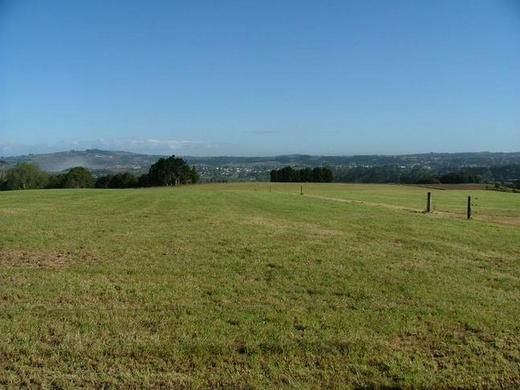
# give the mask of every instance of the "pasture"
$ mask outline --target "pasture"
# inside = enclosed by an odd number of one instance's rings
[[[476,190],[430,190],[425,188],[390,185],[304,184],[302,197],[299,184],[254,183],[250,184],[216,184],[128,190],[53,190],[0,192],[0,386],[89,386],[262,387],[294,387],[298,388],[383,386],[422,387],[520,387],[520,194]],[[474,218],[470,221],[464,220],[467,194],[474,198]],[[434,213],[424,214],[426,191],[432,191]]]

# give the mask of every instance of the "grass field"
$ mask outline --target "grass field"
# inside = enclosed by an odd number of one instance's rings
[[[299,388],[381,386],[418,387],[520,387],[520,195],[478,190],[432,190],[436,213],[424,214],[426,188],[383,185],[304,185],[304,196],[299,196],[300,185],[259,183],[206,185],[136,190],[57,190],[2,192],[0,196],[0,386],[88,386],[263,387],[295,387]],[[466,195],[474,196],[474,220],[464,220]]]

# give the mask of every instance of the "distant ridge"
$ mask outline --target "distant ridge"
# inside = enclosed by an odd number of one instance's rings
[[[145,171],[152,164],[162,156],[150,155],[121,151],[107,151],[96,149],[89,149],[82,151],[75,151],[75,150],[59,152],[39,154],[32,154],[10,157],[0,158],[5,161],[11,166],[21,161],[34,163],[44,170],[51,172],[58,172],[78,166],[82,166],[91,170],[98,171]]]
[[[432,168],[447,167],[455,168],[479,166],[494,166],[516,164],[520,164],[520,152],[503,153],[499,152],[469,152],[465,153],[435,153],[396,155],[321,156],[300,154],[260,157],[236,157],[230,156],[202,157],[182,156],[192,165],[211,168],[222,167],[238,167],[242,168],[255,167],[265,170],[271,169],[286,165],[301,167],[328,166],[335,167],[372,166],[392,165],[409,167],[418,165]],[[0,157],[0,167],[12,166],[21,161],[32,162],[48,172],[59,172],[77,166],[82,166],[94,171],[107,171],[114,172],[123,171],[144,172],[158,159],[165,156],[144,154],[122,151],[111,151],[96,149],[89,149],[81,151],[74,150],[41,154],[32,154],[9,157]]]

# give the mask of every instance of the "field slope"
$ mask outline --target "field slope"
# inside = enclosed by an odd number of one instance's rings
[[[190,185],[176,188],[125,190],[54,190],[0,192],[0,386],[99,386],[256,387],[348,387],[373,386],[456,387],[520,387],[520,195],[485,191],[433,191],[435,213],[423,214],[426,189],[400,186],[304,185],[302,197],[299,184]],[[475,218],[471,221],[464,220],[465,200],[469,193],[475,198]]]

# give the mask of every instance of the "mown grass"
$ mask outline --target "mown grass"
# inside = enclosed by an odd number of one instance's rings
[[[407,211],[424,207],[425,189],[393,186],[304,185],[304,196],[298,195],[299,185],[262,183],[185,186],[177,188],[130,190],[55,190],[0,193],[0,385],[85,386],[267,387],[347,387],[370,386],[455,387],[520,387],[520,227],[481,220],[466,221],[455,213],[441,216]],[[512,218],[519,215],[519,195],[478,191],[480,214]],[[461,196],[463,211],[465,191],[434,191],[438,206],[446,198],[446,211],[457,208]]]
[[[415,186],[393,185],[358,184],[354,185],[348,184],[330,184],[326,185],[303,183],[304,194],[311,195],[316,195],[369,203],[377,203],[383,205],[410,208],[418,210],[425,210],[427,192],[432,192],[432,203],[434,211],[447,212],[456,214],[465,215],[468,196],[472,196],[473,214],[474,218],[499,217],[520,217],[520,195],[513,193],[501,193],[497,191],[468,189],[462,190],[444,190]],[[293,193],[299,193],[301,184],[277,184],[271,184],[271,190]]]

